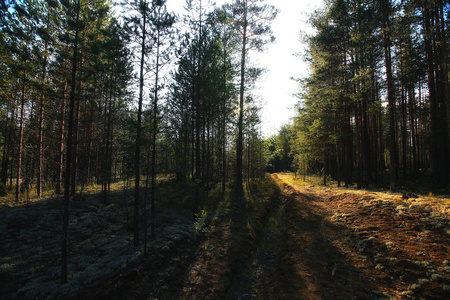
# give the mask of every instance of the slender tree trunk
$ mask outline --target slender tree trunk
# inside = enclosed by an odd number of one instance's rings
[[[16,190],[15,201],[17,202],[19,201],[20,191],[20,184],[22,157],[23,135],[24,124],[25,102],[26,83],[27,77],[27,72],[25,69],[23,76],[23,80],[21,100],[21,109],[20,122],[19,131],[18,152],[17,171],[16,186]],[[27,40],[26,48],[26,52],[28,52],[28,42]],[[25,64],[27,60],[25,58]]]
[[[0,196],[6,195],[6,187],[8,179],[9,162],[13,148],[13,137],[14,129],[13,131],[15,120],[15,104],[14,107],[11,111],[11,116],[8,120],[5,132],[5,140],[3,148],[2,161],[2,165],[0,179]]]
[[[411,171],[413,176],[417,176],[418,172],[417,148],[417,140],[416,121],[415,106],[414,87],[411,83],[408,86],[408,101],[409,115],[409,119],[411,134]]]
[[[63,162],[64,140],[64,131],[65,115],[66,95],[67,83],[67,79],[65,75],[64,77],[64,81],[62,99],[60,114],[59,135],[59,146],[58,151],[57,170],[57,174],[56,176],[57,180],[55,190],[56,193],[59,194],[61,193],[61,185],[63,178],[62,176],[63,172]]]
[[[367,97],[362,100],[362,135],[363,167],[363,187],[366,188],[369,186],[369,181],[372,175],[370,146],[369,123],[369,115],[368,110]]]
[[[147,214],[147,210],[148,200],[147,202],[148,197],[149,181],[149,177],[150,159],[151,150],[149,149],[148,148],[147,155],[147,165],[146,163],[147,168],[146,172],[145,189],[144,203],[143,208],[144,222],[144,248],[143,252],[145,256],[147,253],[147,242],[148,238],[147,237],[148,233]]]
[[[105,104],[104,119],[104,130],[106,134],[104,145],[105,152],[102,158],[102,169],[101,173],[102,195],[103,201],[106,202],[109,189],[111,181],[111,175],[112,163],[111,159],[112,137],[112,125],[113,95],[113,89],[112,84],[114,81],[113,73],[114,75],[114,70],[115,69],[111,68],[110,73],[110,82],[108,94],[107,99],[107,103]],[[90,153],[90,151],[87,152]]]
[[[72,63],[71,87],[69,105],[68,130],[66,148],[66,160],[64,182],[64,207],[63,218],[62,239],[61,256],[62,260],[61,267],[61,283],[64,284],[68,282],[68,239],[69,217],[70,191],[72,152],[73,141],[72,141],[74,117],[74,110],[76,94],[76,83],[78,44],[79,26],[80,4],[80,0],[77,1],[76,13],[75,32]]]
[[[362,149],[361,144],[362,146],[361,121],[361,100],[357,99],[354,103],[355,119],[355,131],[356,153],[356,157],[357,179],[357,187],[358,189],[362,188],[363,167],[362,164]],[[354,84],[354,88],[353,93],[355,94],[358,92]]]
[[[44,114],[45,92],[46,85],[47,65],[47,61],[48,41],[46,41],[45,44],[44,65],[41,86],[41,96],[39,108],[39,155],[38,166],[37,189],[37,196],[40,197],[42,188],[41,186],[42,182],[42,177],[44,157],[44,146],[43,142],[44,126]]]
[[[208,118],[206,126],[207,126],[206,141],[206,173],[205,179],[206,181],[206,192],[207,198],[209,194],[210,174],[210,135],[209,112],[208,114]]]
[[[240,70],[240,79],[239,102],[238,131],[236,157],[236,200],[238,205],[242,204],[243,199],[244,195],[243,184],[243,128],[244,106],[245,77],[246,62],[247,46],[247,28],[248,24],[247,15],[247,3],[248,2],[244,1],[244,19],[242,41],[241,57]]]
[[[389,122],[390,144],[390,190],[395,192],[396,186],[396,182],[397,158],[396,135],[395,112],[395,100],[393,80],[392,74],[391,51],[391,46],[389,30],[390,26],[389,17],[389,5],[388,0],[383,0],[383,31],[384,50],[385,62],[388,100]]]
[[[323,185],[326,186],[327,186],[327,182],[328,168],[328,153],[327,149],[324,149],[323,160],[324,164],[323,175]]]
[[[86,144],[86,156],[85,163],[83,163],[84,171],[84,178],[83,183],[88,185],[92,183],[91,177],[92,169],[92,165],[98,165],[98,161],[96,158],[93,162],[92,160],[92,156],[91,152],[93,141],[94,124],[94,120],[95,116],[94,109],[89,109],[87,113],[89,114],[89,125],[87,129]],[[105,156],[109,157],[109,154],[105,152]],[[87,103],[86,106],[87,108]]]
[[[223,87],[222,111],[221,128],[222,126],[221,147],[221,160],[221,166],[222,188],[222,197],[225,197],[226,181],[226,137],[226,110],[227,104],[226,106],[227,100],[227,69],[226,65],[227,59],[226,47],[223,47],[223,83],[222,89]]]
[[[403,85],[403,80],[402,82],[402,88],[401,86],[402,91],[401,100],[402,124],[401,137],[402,135],[401,143],[402,141],[402,156],[403,174],[403,178],[406,178],[408,166],[407,161],[408,140],[407,135],[407,126],[406,105],[406,101],[405,96],[406,98],[405,88]]]
[[[447,172],[446,167],[446,160],[448,159],[443,157],[443,143],[446,143],[443,139],[443,133],[442,122],[440,122],[442,110],[440,99],[440,95],[437,92],[439,88],[437,82],[439,74],[434,72],[441,66],[437,65],[435,59],[437,55],[436,49],[433,49],[433,44],[437,43],[435,31],[438,26],[433,18],[432,8],[429,8],[430,4],[427,2],[424,6],[424,14],[425,40],[424,38],[427,66],[427,73],[429,94],[430,108],[431,136],[430,155],[431,165],[433,176],[433,183],[435,187],[442,187],[445,183],[443,181]],[[445,135],[447,135],[447,131],[445,131]],[[444,155],[448,155],[448,152]]]
[[[143,19],[143,27],[141,47],[140,69],[139,86],[139,93],[138,106],[137,121],[136,138],[135,155],[134,160],[135,164],[134,168],[135,170],[135,174],[134,215],[134,246],[138,246],[139,242],[139,225],[140,203],[140,161],[142,126],[143,95],[144,81],[145,48],[146,42],[146,35],[147,35],[145,27],[147,23],[147,14],[144,10]],[[144,1],[144,6],[146,6],[146,1]]]
[[[76,187],[78,176],[78,163],[79,133],[80,111],[82,92],[82,80],[83,79],[79,78],[78,85],[78,97],[75,98],[76,103],[74,120],[73,129],[73,134],[72,138],[73,142],[73,146],[71,174],[70,173],[71,178],[70,195],[73,196],[76,194]],[[80,53],[80,68],[84,67],[83,66],[83,52]]]
[[[199,212],[200,194],[200,189],[202,182],[202,175],[201,170],[202,166],[201,161],[201,143],[200,130],[201,132],[200,123],[202,114],[201,111],[201,88],[200,83],[201,73],[202,64],[201,66],[203,40],[202,23],[202,3],[200,0],[200,9],[199,42],[200,48],[198,51],[197,72],[197,76],[194,101],[195,113],[195,169],[194,178],[195,182],[194,193],[193,214],[195,219],[195,215]]]
[[[376,111],[372,114],[372,122],[371,126],[372,136],[372,158],[373,156],[372,165],[374,177],[374,184],[378,184],[379,163],[378,130],[377,122],[379,113],[380,112]],[[377,90],[375,84],[376,79],[375,76],[375,71],[373,71],[371,80],[372,84],[371,89],[372,105],[376,105],[377,95]]]
[[[201,117],[200,100],[201,95],[200,94],[200,85],[197,81],[195,101],[195,109],[196,113],[195,120],[195,170],[194,177],[195,181],[194,196],[194,202],[193,211],[194,217],[199,211],[199,207],[200,189],[202,176],[201,171],[201,152],[200,121]],[[198,70],[197,78],[200,79],[200,70]],[[200,69],[200,66],[197,67]]]
[[[224,96],[223,103],[222,128],[222,179],[222,194],[224,198],[226,186],[226,178],[227,174],[226,169],[226,122],[226,96]]]
[[[434,8],[435,22],[434,30],[436,31],[435,38],[436,38],[435,47],[435,63],[436,85],[436,109],[437,127],[438,131],[436,132],[438,157],[439,163],[437,173],[433,176],[436,178],[435,182],[437,187],[444,187],[448,186],[450,175],[450,153],[447,107],[450,94],[448,76],[448,66],[447,41],[445,29],[445,21],[442,0],[437,0]]]
[[[156,195],[156,162],[157,146],[158,118],[158,108],[159,72],[160,50],[160,28],[157,29],[157,44],[156,63],[155,86],[153,108],[153,118],[152,146],[151,169],[151,232],[152,239],[155,235],[155,217]],[[158,19],[158,27],[160,25]],[[159,17],[159,11],[158,14]]]

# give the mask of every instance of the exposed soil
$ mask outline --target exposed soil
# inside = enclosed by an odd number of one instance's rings
[[[431,195],[422,197],[412,194],[395,194],[379,191],[356,190],[340,188],[304,187],[284,185],[284,190],[295,198],[299,204],[322,218],[324,235],[331,249],[336,250],[339,256],[334,259],[336,268],[335,277],[347,285],[353,285],[352,275],[365,279],[367,286],[373,293],[364,295],[365,292],[358,293],[354,288],[346,287],[331,296],[323,295],[323,298],[340,299],[369,299],[385,298],[398,299],[449,299],[450,291],[450,202],[448,198],[438,198]],[[319,286],[324,289],[324,293],[328,293],[325,283]],[[340,294],[347,289],[348,297]],[[280,180],[283,176],[274,175]]]
[[[10,279],[10,285],[0,287],[2,292],[9,298],[29,298],[50,297],[72,299],[450,299],[450,199],[441,197],[394,194],[383,192],[295,185],[283,174],[273,174],[271,182],[267,180],[251,186],[247,189],[248,206],[222,209],[201,217],[194,224],[189,217],[189,210],[175,209],[167,204],[160,208],[156,238],[149,243],[149,253],[142,256],[142,247],[135,248],[128,244],[128,232],[124,226],[125,219],[118,211],[124,207],[119,193],[113,200],[117,210],[97,202],[89,206],[97,212],[96,238],[88,237],[82,226],[77,229],[77,223],[81,224],[90,210],[80,203],[80,210],[73,211],[72,229],[80,235],[74,256],[71,276],[72,284],[63,288],[57,286],[57,258],[52,263],[49,255],[57,255],[41,243],[50,239],[32,243],[32,236],[22,237],[18,242],[11,239],[28,231],[50,230],[35,222],[31,226],[29,220],[4,220],[3,232],[7,247],[1,249],[2,267],[0,271],[0,283]],[[19,266],[13,262],[20,252],[34,247],[43,247],[38,254],[47,261],[38,265],[39,257],[28,250],[29,257]],[[25,279],[40,283],[53,291],[32,293],[34,285],[26,284]],[[5,212],[17,208],[1,207],[2,217],[12,216]],[[28,268],[33,264],[42,266],[32,272]],[[87,247],[86,238],[91,241],[91,256]],[[49,270],[56,273],[49,278],[44,276]],[[116,251],[105,260],[106,252]],[[86,272],[90,267],[96,275]],[[44,209],[51,208],[51,200]],[[99,212],[106,216],[98,219]],[[104,244],[94,242],[104,239]]]

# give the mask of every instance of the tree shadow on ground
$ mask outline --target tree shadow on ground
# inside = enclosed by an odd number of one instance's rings
[[[342,229],[335,226],[326,221],[325,216],[320,215],[309,198],[286,186],[282,186],[285,192],[284,198],[282,223],[280,227],[280,244],[278,248],[276,268],[272,272],[271,277],[274,284],[267,289],[267,298],[276,299],[379,299],[382,294],[377,290],[372,282],[358,269],[351,265],[349,257],[333,244],[337,233]]]

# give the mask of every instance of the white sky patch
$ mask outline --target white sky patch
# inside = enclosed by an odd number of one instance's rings
[[[276,39],[275,43],[267,46],[265,51],[261,53],[256,52],[250,53],[251,61],[254,61],[258,67],[267,69],[267,71],[258,82],[253,92],[261,101],[262,135],[268,137],[276,134],[281,126],[290,123],[296,114],[295,106],[299,100],[296,95],[299,91],[299,86],[292,78],[305,78],[308,74],[308,66],[303,60],[294,54],[302,53],[305,46],[300,40],[300,32],[311,33],[311,28],[307,25],[308,15],[322,6],[322,0],[269,0],[265,3],[273,5],[280,10],[279,14],[272,24],[272,30]],[[172,11],[181,16],[184,12],[185,0],[167,0],[168,11]],[[216,6],[221,6],[225,3],[231,3],[231,0],[215,0]],[[208,2],[205,0],[204,5]]]
[[[295,55],[303,52],[305,45],[300,39],[300,32],[311,33],[311,28],[307,25],[308,15],[321,6],[323,1],[305,0],[268,0],[267,3],[272,4],[280,10],[277,19],[275,19],[272,25],[273,33],[277,40],[275,44],[269,45],[264,53],[254,54],[252,56],[258,57],[258,65],[268,69],[267,73],[258,84],[256,93],[262,97],[263,101],[261,116],[262,118],[262,131],[264,136],[271,136],[277,133],[282,125],[290,123],[296,114],[295,106],[299,100],[296,95],[299,91],[298,83],[290,78],[305,78],[308,74],[308,66],[301,58]]]

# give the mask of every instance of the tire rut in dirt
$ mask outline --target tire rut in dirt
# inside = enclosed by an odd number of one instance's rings
[[[197,251],[197,255],[193,263],[182,294],[180,299],[252,299],[256,297],[266,300],[264,291],[269,273],[274,263],[274,252],[276,244],[275,239],[269,224],[275,223],[274,219],[280,204],[279,190],[271,180],[264,180],[262,189],[259,185],[256,190],[251,192],[252,196],[246,206],[221,214],[212,222],[216,229],[206,237]]]
[[[274,186],[269,198],[265,202],[261,209],[246,216],[242,216],[238,218],[232,231],[236,237],[242,237],[234,240],[236,244],[234,253],[230,253],[232,257],[236,257],[232,263],[232,277],[231,284],[228,290],[228,299],[255,299],[253,298],[265,299],[267,294],[265,290],[270,281],[269,272],[274,268],[276,248],[279,242],[279,213],[281,206],[280,190]],[[247,234],[242,235],[242,228],[248,228]]]
[[[283,207],[280,229],[280,241],[276,258],[275,268],[270,276],[272,279],[272,283],[267,291],[266,298],[271,299],[379,299],[381,294],[377,291],[372,282],[348,262],[348,257],[333,244],[334,237],[339,229],[326,221],[323,215],[314,207],[312,199],[298,192],[291,187],[281,184],[284,192]]]

